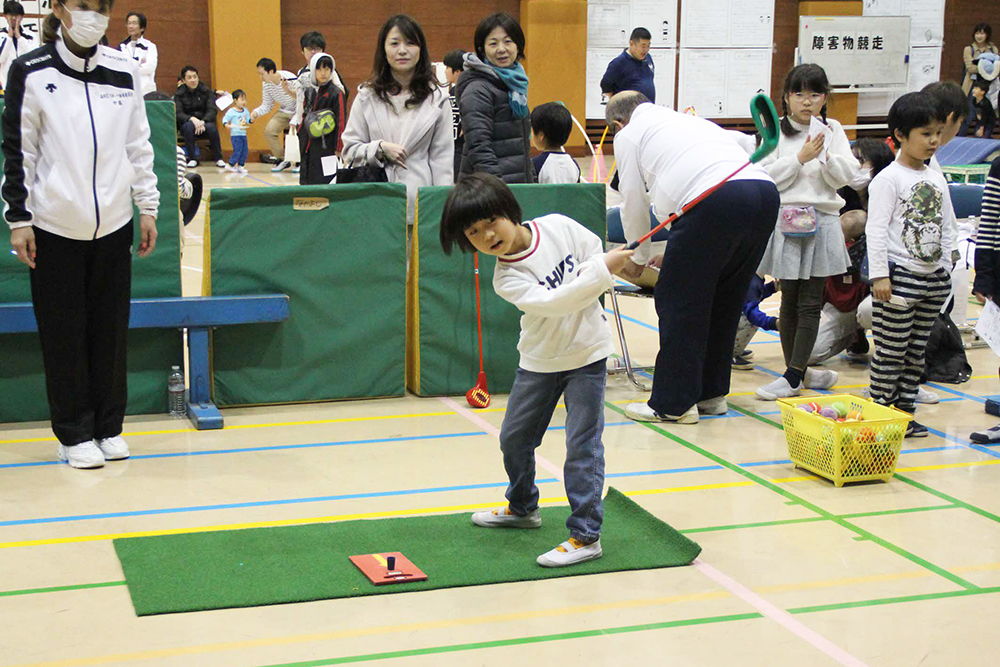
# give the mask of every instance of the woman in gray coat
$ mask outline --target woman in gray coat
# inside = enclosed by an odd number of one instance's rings
[[[465,67],[456,87],[465,139],[461,173],[487,172],[509,183],[533,183],[537,179],[530,155],[530,123],[527,96],[528,79],[520,62],[524,58],[525,37],[516,19],[504,13],[494,13],[484,19],[477,28],[474,37],[475,53],[465,55]]]

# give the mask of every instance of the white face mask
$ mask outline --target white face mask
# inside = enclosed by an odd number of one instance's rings
[[[850,187],[856,191],[861,191],[869,185],[872,179],[871,170],[863,168],[855,172],[852,182],[850,183]]]
[[[63,26],[69,37],[78,45],[85,48],[90,48],[96,46],[105,34],[109,24],[109,17],[95,11],[83,10],[70,10],[72,26],[67,26],[64,22]]]

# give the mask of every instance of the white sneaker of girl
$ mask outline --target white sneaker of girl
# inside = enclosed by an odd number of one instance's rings
[[[130,455],[130,450],[125,440],[120,435],[104,439],[97,440],[96,444],[103,454],[105,459],[109,461],[127,459]]]
[[[482,511],[473,513],[471,519],[474,524],[483,527],[494,528],[498,527],[521,528],[539,528],[541,524],[540,514],[537,509],[525,516],[514,515],[510,510],[509,505],[495,510]]]
[[[535,562],[544,567],[562,567],[600,558],[603,554],[600,539],[590,544],[585,544],[572,537],[555,548],[539,556]]]
[[[60,444],[57,451],[58,458],[62,461],[66,461],[72,467],[80,469],[90,469],[103,467],[105,463],[105,457],[94,441],[90,440],[76,445],[67,447]]]
[[[758,399],[769,401],[773,401],[779,398],[786,398],[800,396],[802,387],[801,383],[798,387],[792,387],[783,375],[770,383],[757,388],[754,393]]]
[[[817,390],[824,390],[829,389],[834,386],[839,378],[838,373],[833,370],[808,368],[805,373],[803,383],[805,388]]]

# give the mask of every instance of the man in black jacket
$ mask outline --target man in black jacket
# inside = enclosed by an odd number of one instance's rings
[[[178,88],[174,98],[176,107],[177,124],[185,139],[185,150],[188,160],[188,167],[197,167],[199,150],[196,144],[196,137],[204,134],[208,136],[213,158],[219,168],[226,167],[222,157],[220,138],[216,123],[215,93],[207,86],[200,82],[197,68],[188,64],[181,70],[181,78],[183,82]]]

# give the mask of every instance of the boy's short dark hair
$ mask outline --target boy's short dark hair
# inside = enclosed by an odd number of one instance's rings
[[[895,160],[895,155],[893,152],[883,140],[875,137],[863,137],[856,140],[853,148],[855,152],[859,157],[859,161],[871,163],[871,174],[872,178]]]
[[[912,92],[903,95],[893,103],[888,115],[888,121],[890,136],[897,148],[902,144],[896,136],[898,130],[904,137],[908,137],[912,130],[929,125],[933,122],[941,122],[938,111],[933,98],[929,94],[922,92]]]
[[[977,78],[972,84],[972,89],[978,88],[982,90],[984,94],[988,92],[992,82],[984,80],[981,78]]]
[[[444,253],[450,255],[455,242],[463,252],[474,252],[475,248],[465,235],[465,230],[477,222],[483,220],[490,220],[500,217],[506,218],[517,224],[522,223],[522,210],[511,190],[502,180],[488,173],[474,173],[463,176],[450,192],[445,203],[441,220],[440,239]]]
[[[460,72],[464,70],[464,58],[465,52],[460,49],[455,49],[446,54],[443,59],[443,64],[447,67],[451,68],[453,71]]]
[[[317,31],[311,31],[302,35],[300,39],[300,49],[311,48],[325,51],[327,47],[326,41],[323,35]]]
[[[262,58],[257,62],[256,67],[264,69],[266,73],[275,72],[277,68],[275,63],[272,59],[268,58]]]
[[[25,11],[23,6],[20,2],[9,0],[3,3],[3,12],[5,15],[18,16],[25,16]]]
[[[960,86],[952,81],[938,81],[926,85],[920,92],[930,95],[936,108],[937,119],[947,124],[949,116],[953,115],[953,119],[960,120],[968,115],[968,101]]]
[[[573,122],[571,113],[565,106],[557,102],[549,102],[535,107],[531,112],[530,121],[532,131],[543,135],[548,146],[557,146],[562,147],[568,139],[572,131]]]
[[[231,92],[231,94],[234,100],[238,99],[240,96],[245,97],[246,95],[245,91],[241,89],[237,89]]]
[[[187,65],[182,68],[180,75],[180,79],[183,80],[185,79],[187,73],[191,71],[195,72],[197,74],[199,73],[197,68],[192,65]]]
[[[642,40],[651,40],[651,34],[649,30],[643,27],[636,27],[632,32],[630,36],[630,42],[634,42]]]
[[[487,36],[497,27],[503,28],[514,42],[517,47],[517,60],[525,59],[525,48],[526,40],[522,29],[518,21],[507,13],[495,12],[482,20],[478,25],[474,34],[474,45],[476,53],[480,59],[486,62],[485,43]]]

